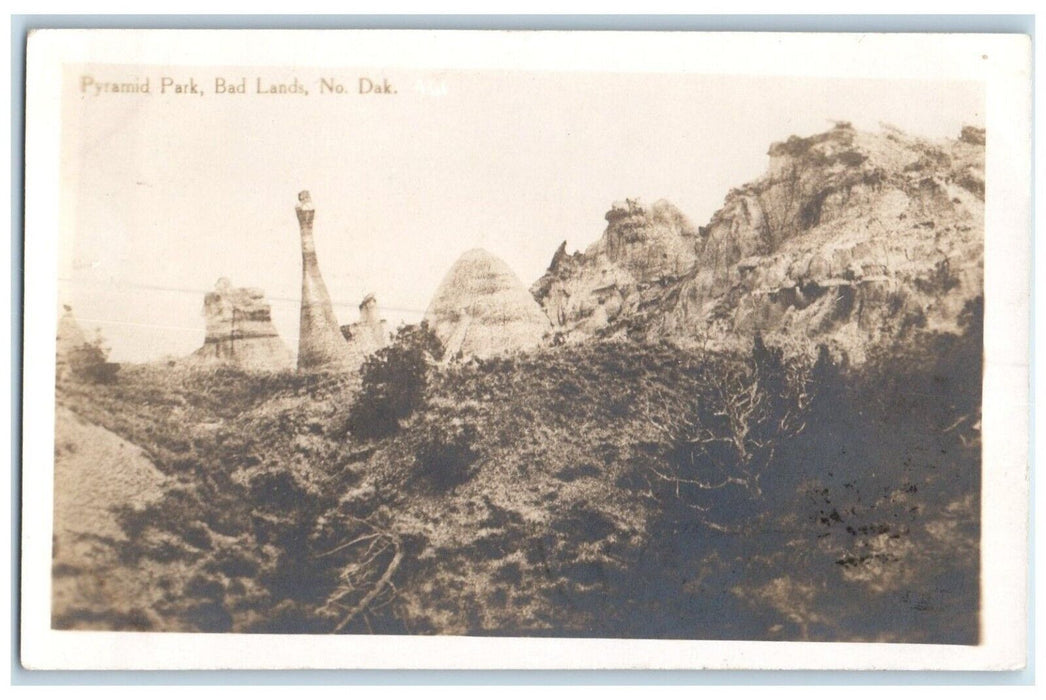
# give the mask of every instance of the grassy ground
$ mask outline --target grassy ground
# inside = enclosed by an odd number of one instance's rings
[[[361,440],[346,428],[359,386],[340,376],[261,375],[160,366],[124,367],[113,384],[59,386],[60,421],[76,419],[102,426],[137,446],[165,477],[163,498],[149,504],[131,498],[113,511],[125,539],[113,539],[110,551],[126,572],[139,572],[153,593],[135,620],[138,626],[164,630],[393,633],[977,642],[979,444],[968,397],[955,390],[970,377],[942,366],[912,368],[914,379],[888,386],[868,372],[833,375],[821,389],[822,402],[803,405],[805,425],[767,444],[750,434],[748,448],[761,459],[759,490],[734,485],[711,490],[657,476],[670,472],[695,482],[708,476],[709,453],[694,454],[694,437],[727,424],[714,378],[745,375],[751,361],[626,342],[558,348],[433,370],[423,406],[387,438]],[[115,601],[110,616],[91,624],[119,626],[121,610]],[[934,411],[912,401],[929,390]],[[57,626],[83,627],[81,621],[61,619]]]

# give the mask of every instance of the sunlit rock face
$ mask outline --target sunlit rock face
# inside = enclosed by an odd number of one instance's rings
[[[279,336],[271,320],[270,305],[264,300],[264,293],[261,289],[233,287],[228,279],[222,278],[217,283],[214,290],[205,296],[203,312],[206,320],[206,333],[204,344],[191,356],[194,361],[226,364],[249,370],[282,370],[293,367],[293,358],[290,351]]]
[[[768,171],[760,178],[731,191],[708,224],[695,230],[667,204],[611,210],[603,238],[583,253],[568,254],[561,246],[545,275],[531,288],[559,335],[570,340],[618,334],[714,347],[747,345],[756,332],[810,344],[824,343],[860,362],[870,347],[895,341],[916,329],[956,331],[967,303],[983,293],[984,187],[984,130],[967,126],[957,140],[930,141],[911,137],[887,126],[875,134],[858,132],[844,122],[827,132],[806,138],[793,137],[770,147]],[[652,262],[659,255],[661,270]]]
[[[583,253],[567,254],[565,242],[557,251],[546,274],[532,286],[531,291],[540,302],[558,333],[581,339],[597,332],[618,317],[625,307],[625,300],[647,285],[679,277],[693,268],[697,260],[698,231],[674,205],[662,199],[648,207],[638,199],[614,203],[605,216],[607,226],[602,236]]]
[[[514,272],[500,259],[481,249],[474,249],[463,254],[454,264],[443,279],[426,312],[425,319],[445,346],[445,357],[482,357],[539,346],[546,340],[551,325],[542,310]]]

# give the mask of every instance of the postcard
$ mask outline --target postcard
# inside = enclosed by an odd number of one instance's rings
[[[556,32],[44,30],[29,36],[26,117],[22,662],[31,669],[271,668],[1012,669],[1025,665],[1028,485],[1028,328],[1031,219],[1030,41],[1026,36]]]

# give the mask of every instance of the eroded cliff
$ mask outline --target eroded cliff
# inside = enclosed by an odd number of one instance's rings
[[[611,209],[603,237],[583,253],[568,254],[561,246],[545,275],[531,288],[559,335],[568,340],[617,335],[720,347],[747,344],[755,333],[826,344],[860,362],[869,347],[898,338],[912,329],[957,330],[963,309],[983,288],[984,131],[968,126],[956,140],[926,141],[885,126],[880,133],[863,133],[842,122],[827,132],[771,145],[766,175],[729,193],[722,208],[696,232],[670,204],[661,201],[648,210],[632,202]]]

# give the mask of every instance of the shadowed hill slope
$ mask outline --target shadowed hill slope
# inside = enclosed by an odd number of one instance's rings
[[[887,356],[888,369],[845,374],[825,360],[792,362],[764,345],[741,357],[630,342],[589,343],[433,368],[424,402],[391,436],[360,440],[345,429],[357,389],[337,377],[217,373],[172,379],[157,372],[124,368],[116,383],[84,392],[67,386],[62,401],[139,445],[175,483],[158,503],[120,517],[128,539],[121,558],[166,581],[154,628],[268,632],[356,632],[638,637],[970,642],[976,640],[980,397],[964,379],[981,348],[976,338],[929,334],[918,354]],[[737,406],[756,406],[741,434],[727,417]],[[913,445],[928,458],[911,460]]]

